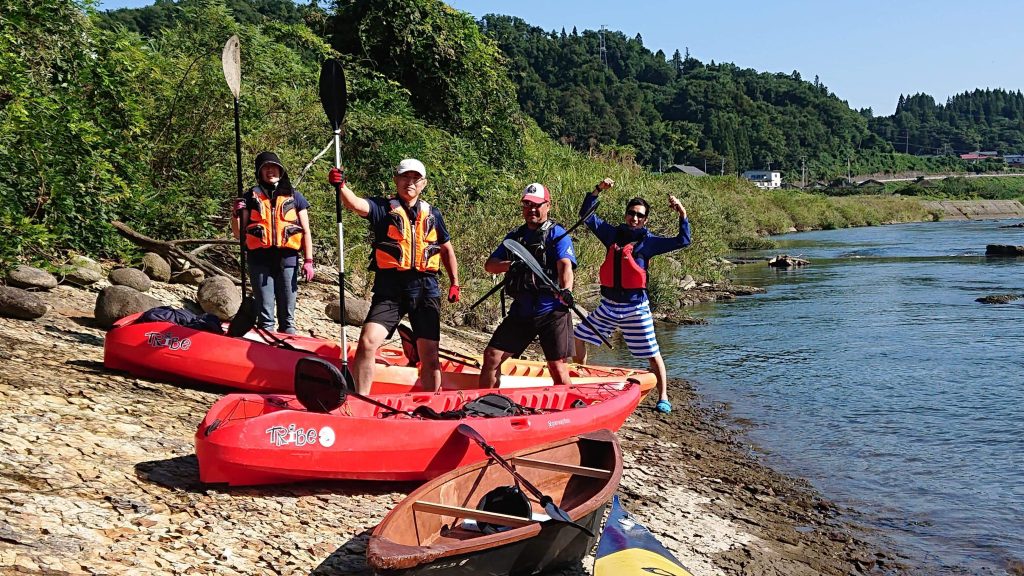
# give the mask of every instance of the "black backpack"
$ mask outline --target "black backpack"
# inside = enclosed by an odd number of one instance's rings
[[[516,403],[510,397],[495,393],[490,393],[479,397],[463,405],[461,409],[467,416],[492,417],[517,416],[533,412],[532,411]]]
[[[515,516],[529,519],[532,518],[532,507],[526,495],[516,486],[498,486],[484,495],[477,506],[478,510]],[[483,521],[478,521],[477,525],[483,534],[490,534],[509,529],[509,527],[491,524]]]

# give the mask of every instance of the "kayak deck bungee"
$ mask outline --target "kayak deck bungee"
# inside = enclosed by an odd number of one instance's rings
[[[333,341],[316,337],[267,332],[267,338],[252,330],[240,339],[166,322],[136,322],[141,313],[121,318],[106,335],[104,342],[104,364],[106,368],[127,372],[133,376],[186,384],[211,384],[260,393],[292,393],[295,364],[299,359],[313,355],[341,366],[341,346]],[[400,348],[381,347],[377,353],[377,364],[371,394],[402,393],[423,389],[416,368],[408,365],[408,360]],[[655,375],[649,371],[624,368],[582,365],[570,365],[570,376],[574,384],[586,384],[633,379],[640,383],[643,395],[655,386]],[[502,366],[501,388],[519,388],[551,385],[551,378],[545,362],[509,359]],[[465,390],[478,388],[479,368],[471,365],[472,358],[462,362],[445,357],[441,361],[442,389]],[[355,349],[351,346],[349,360],[351,366]]]
[[[571,520],[590,530],[589,534],[565,522],[551,521],[539,499],[493,457],[443,474],[413,491],[389,513],[373,531],[367,546],[367,562],[376,573],[390,576],[440,573],[456,575],[495,574],[533,574],[577,563],[590,551],[605,508],[620,482],[622,471],[622,454],[615,435],[606,429],[585,434],[499,456],[525,480],[565,512]],[[510,485],[523,487],[519,514],[511,516],[509,506],[495,504],[488,494],[507,494]],[[486,525],[503,527],[493,534]]]
[[[633,383],[619,383],[520,389],[501,391],[518,404],[540,412],[531,414],[485,418],[473,416],[452,420],[423,419],[405,414],[425,405],[438,413],[455,409],[493,390],[474,390],[375,395],[373,399],[403,413],[398,415],[353,397],[328,414],[308,411],[292,395],[230,394],[217,401],[199,425],[195,439],[201,482],[246,485],[291,482],[319,479],[426,480],[453,469],[485,459],[483,451],[455,431],[460,422],[471,423],[499,452],[508,452],[604,428],[616,431],[639,403],[639,386]]]

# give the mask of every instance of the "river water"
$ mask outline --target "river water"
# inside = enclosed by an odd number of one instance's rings
[[[738,266],[732,275],[734,282],[765,287],[767,294],[692,309],[692,314],[708,319],[708,326],[659,327],[659,338],[671,375],[694,381],[705,400],[724,403],[773,468],[810,480],[826,497],[857,510],[855,519],[881,529],[919,574],[1019,574],[1024,568],[1024,373],[1020,353],[1024,340],[1024,299],[998,306],[974,301],[989,294],[1024,293],[1024,259],[984,257],[986,243],[1024,245],[1024,228],[1000,228],[1007,220],[913,224],[802,233],[777,237],[781,252],[810,259],[812,266],[780,272],[762,263]],[[638,364],[622,352],[594,352],[593,361]]]

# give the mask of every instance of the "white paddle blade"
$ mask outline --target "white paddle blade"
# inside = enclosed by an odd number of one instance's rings
[[[240,60],[240,42],[237,35],[234,35],[229,38],[224,47],[222,55],[222,62],[225,79],[235,99],[239,98],[240,90],[241,61]]]

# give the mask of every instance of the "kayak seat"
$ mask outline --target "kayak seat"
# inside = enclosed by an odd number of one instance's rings
[[[341,406],[345,401],[348,389],[345,377],[335,365],[320,358],[314,357],[302,357],[296,363],[294,385],[296,397],[300,404],[310,412],[325,413],[331,412]]]

